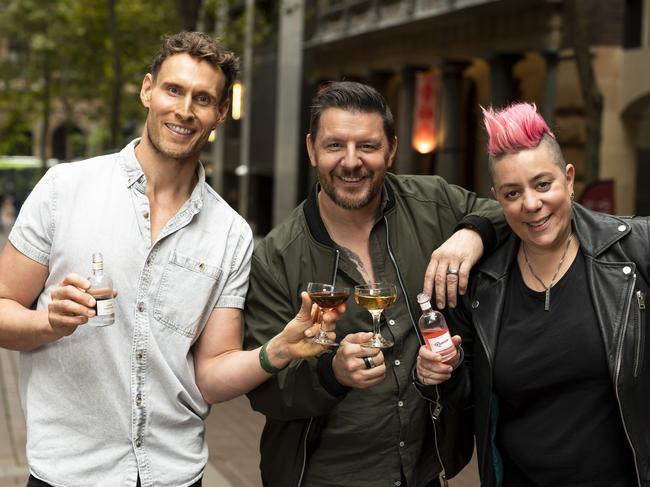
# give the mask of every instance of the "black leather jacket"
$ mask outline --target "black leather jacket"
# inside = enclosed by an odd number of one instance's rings
[[[646,340],[646,297],[650,282],[650,218],[620,218],[594,212],[574,203],[573,208],[573,228],[578,238],[585,258],[588,284],[606,351],[609,369],[626,435],[634,454],[639,487],[650,487],[650,371],[643,355],[650,354],[650,341]],[[462,304],[450,313],[450,327],[462,336],[465,355],[464,364],[455,371],[452,378],[445,386],[448,392],[454,391],[456,400],[471,398],[469,404],[474,406],[474,419],[480,477],[484,487],[500,487],[500,463],[491,438],[496,420],[495,396],[493,390],[493,367],[498,334],[511,267],[515,262],[520,240],[514,234],[495,253],[478,265],[470,282],[470,291],[463,297]]]

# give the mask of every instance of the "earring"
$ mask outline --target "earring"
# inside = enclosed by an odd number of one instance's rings
[[[570,194],[570,199],[573,200],[574,200],[575,196],[575,195],[572,191]]]

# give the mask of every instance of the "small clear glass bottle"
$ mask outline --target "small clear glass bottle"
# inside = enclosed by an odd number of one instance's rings
[[[88,325],[93,326],[105,326],[113,324],[115,316],[114,311],[113,288],[112,280],[103,271],[103,257],[101,253],[93,253],[92,258],[92,274],[88,279],[90,282],[90,288],[86,291],[95,298],[96,302],[95,310],[97,314],[88,320]]]
[[[422,314],[418,322],[418,326],[421,332],[427,347],[434,352],[438,353],[443,357],[443,361],[453,358],[456,353],[455,347],[453,343],[443,314],[438,311],[433,309],[430,302],[430,296],[424,293],[420,293],[417,297],[417,301],[421,308]]]

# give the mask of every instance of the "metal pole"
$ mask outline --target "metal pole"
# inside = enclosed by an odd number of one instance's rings
[[[213,143],[211,149],[213,171],[211,180],[212,186],[220,195],[224,196],[224,181],[225,159],[225,147],[227,119],[222,125],[216,129],[216,138]],[[226,0],[222,0],[217,3],[216,7],[214,28],[215,36],[219,36],[223,34],[228,12],[228,5]]]
[[[302,86],[303,0],[282,0],[280,4],[279,27],[278,79],[276,95],[278,101],[276,116],[274,171],[274,192],[273,223],[277,224],[287,216],[297,203],[300,151],[304,144],[300,132],[300,109]]]
[[[241,124],[240,151],[240,163],[239,172],[240,182],[239,187],[238,210],[241,216],[247,218],[248,214],[250,169],[250,138],[252,107],[251,105],[252,85],[253,48],[254,16],[255,4],[253,0],[246,0],[246,11],[242,77],[243,91],[243,105],[244,109]]]

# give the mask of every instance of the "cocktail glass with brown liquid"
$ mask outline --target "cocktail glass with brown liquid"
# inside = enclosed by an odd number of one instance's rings
[[[307,341],[327,346],[338,346],[338,343],[328,337],[327,333],[323,328],[323,313],[335,308],[347,300],[351,292],[350,288],[337,286],[331,284],[310,282],[308,284],[307,291],[311,299],[320,307],[319,318],[320,329],[318,335]]]

